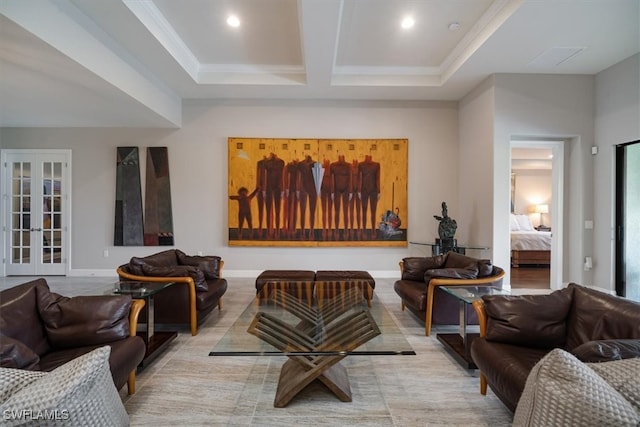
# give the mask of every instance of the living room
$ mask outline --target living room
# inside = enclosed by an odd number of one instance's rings
[[[103,79],[90,91],[96,102],[79,87],[97,77],[85,70],[80,74],[84,79],[73,83],[62,77],[42,76],[41,84],[21,89],[23,97],[39,100],[41,92],[63,90],[84,95],[69,103],[76,106],[77,117],[60,117],[64,124],[51,119],[61,98],[39,103],[17,118],[8,104],[14,98],[2,96],[3,123],[0,132],[0,144],[3,154],[11,150],[69,150],[72,157],[69,202],[68,254],[64,276],[80,287],[83,278],[90,277],[104,285],[116,279],[116,268],[136,256],[147,256],[164,248],[113,245],[116,180],[116,149],[123,146],[167,147],[170,164],[175,246],[190,254],[219,255],[224,261],[224,277],[230,280],[227,307],[254,292],[252,280],[267,269],[366,270],[388,291],[400,274],[397,263],[416,249],[411,247],[241,247],[228,245],[228,137],[286,138],[408,138],[408,211],[402,213],[409,230],[408,241],[430,242],[437,237],[437,215],[444,200],[458,225],[457,240],[491,248],[474,255],[491,259],[496,266],[509,267],[510,140],[548,138],[563,142],[564,174],[564,205],[552,218],[560,223],[557,257],[552,260],[552,291],[572,282],[614,293],[615,252],[610,238],[613,221],[614,146],[640,140],[640,41],[638,37],[639,6],[637,1],[620,1],[614,17],[632,20],[619,37],[632,40],[631,47],[594,72],[545,73],[497,70],[479,78],[465,92],[447,99],[434,96],[412,96],[406,88],[397,88],[403,95],[394,98],[362,95],[347,98],[338,91],[331,96],[280,96],[276,89],[265,97],[252,96],[253,85],[218,85],[222,97],[183,96],[162,113],[154,100],[143,106],[126,84],[111,93]],[[213,313],[207,324],[212,332],[194,337],[179,335],[180,348],[197,348],[206,354],[221,325],[229,326],[235,308],[224,314]],[[437,342],[425,341],[416,320],[399,311],[400,300],[389,292],[384,302],[394,306],[396,316],[404,315],[402,326],[412,330],[411,342],[426,353],[440,350]],[[40,41],[36,52],[64,70],[69,59]],[[3,6],[3,31],[30,24]],[[524,1],[514,16],[516,23],[526,18],[523,13],[535,6]],[[504,38],[487,40],[498,57]],[[3,232],[3,258],[7,258],[8,232]],[[2,55],[3,67],[15,64],[8,54]],[[0,283],[15,283],[16,277],[1,277]],[[493,406],[480,408],[500,412],[499,401]],[[592,268],[585,270],[585,257],[591,257]],[[39,74],[40,64],[24,74]],[[453,370],[450,376],[465,376],[465,371]],[[616,29],[600,35],[603,39],[620,30]],[[35,37],[27,30],[22,30],[21,37]],[[593,227],[585,230],[584,221],[592,221]],[[157,373],[168,366],[157,363]],[[508,268],[504,286],[510,284]],[[317,7],[304,0],[303,7]],[[447,363],[444,354],[437,362]],[[118,112],[121,101],[124,114]]]

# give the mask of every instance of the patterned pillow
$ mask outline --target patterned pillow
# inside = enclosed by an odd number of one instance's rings
[[[100,425],[125,426],[129,424],[129,419],[112,379],[108,361],[111,347],[105,346],[70,361],[48,373],[27,371],[8,368],[0,368],[0,383],[12,384],[10,393],[14,393],[0,403],[0,414],[3,414],[3,425],[62,425],[66,423],[73,425],[95,426]],[[10,419],[4,418],[7,413]]]
[[[516,408],[513,426],[574,426],[578,427],[599,426],[637,426],[640,422],[640,414],[628,400],[591,368],[566,351],[555,348],[536,364],[528,376],[524,390]]]
[[[606,381],[610,385],[629,401],[636,409],[640,414],[640,358],[635,358],[599,363],[589,363],[588,366],[592,369]]]

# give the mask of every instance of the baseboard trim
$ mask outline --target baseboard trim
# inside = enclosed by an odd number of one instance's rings
[[[116,278],[117,276],[115,269],[70,269],[67,276],[74,277],[112,277]],[[223,269],[223,277],[228,278],[245,278],[258,277],[263,270],[231,270]],[[397,270],[375,270],[369,272],[373,278],[400,278],[400,272]]]

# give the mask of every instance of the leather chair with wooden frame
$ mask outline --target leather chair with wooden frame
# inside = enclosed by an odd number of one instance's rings
[[[394,289],[401,298],[402,310],[408,309],[415,315],[425,321],[425,335],[429,337],[432,324],[445,324],[454,325],[459,323],[459,302],[452,296],[437,288],[443,286],[493,286],[501,288],[505,273],[502,268],[492,265],[491,261],[472,258],[455,252],[450,252],[446,254],[433,257],[418,257],[404,258],[399,264],[402,278],[394,283]],[[468,315],[471,324],[477,323],[477,317],[472,308],[468,306]]]

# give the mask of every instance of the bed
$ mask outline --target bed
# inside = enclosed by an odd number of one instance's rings
[[[527,215],[517,215],[511,214],[510,226],[511,230],[510,234],[511,240],[511,266],[516,268],[522,265],[532,264],[539,265],[550,265],[551,231],[537,231],[532,225]]]

